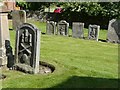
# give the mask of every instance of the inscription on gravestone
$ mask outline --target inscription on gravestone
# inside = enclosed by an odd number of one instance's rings
[[[59,23],[58,21],[57,30],[58,35],[61,35],[68,36],[69,31],[68,33],[69,26],[69,22],[68,24],[65,20],[61,20]]]
[[[84,36],[84,30],[83,32],[84,27],[84,23],[74,22],[73,21],[72,28],[72,37],[77,38],[83,38]]]
[[[26,72],[30,73],[34,73],[35,74],[39,72],[39,68],[40,52],[40,31],[34,26],[30,24],[26,23],[23,24],[19,27],[17,29],[16,39],[15,54],[15,61],[16,65],[15,65],[16,67],[21,69]]]
[[[12,19],[13,25],[13,29],[16,30],[16,28],[20,25],[24,23],[26,23],[26,12],[23,10],[14,10],[12,13]]]
[[[88,39],[90,39],[98,41],[99,34],[100,26],[96,25],[89,25],[88,34]]]
[[[120,20],[113,19],[109,22],[108,31],[107,38],[108,42],[119,43],[120,43]]]
[[[47,21],[46,33],[49,35],[54,34],[56,34],[56,22],[52,21]]]

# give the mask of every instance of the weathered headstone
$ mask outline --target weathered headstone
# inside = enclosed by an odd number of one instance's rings
[[[7,59],[5,45],[5,40],[10,40],[9,32],[8,21],[8,14],[6,13],[0,13],[0,66],[8,65],[7,64]]]
[[[16,10],[12,11],[12,20],[13,24],[12,22],[13,26],[13,29],[16,30],[16,28],[20,25],[24,23],[26,23],[26,12],[23,10]]]
[[[89,25],[88,34],[88,39],[90,39],[98,41],[99,34],[100,26],[98,25]]]
[[[54,34],[56,34],[56,22],[52,21],[47,21],[46,33],[49,35]]]
[[[58,22],[57,29],[57,34],[60,35],[68,36],[69,30],[69,23],[68,23],[64,20],[60,20],[62,21]]]
[[[120,43],[120,20],[113,19],[109,22],[108,31],[107,38],[108,42],[119,43]]]
[[[77,38],[83,38],[84,36],[84,30],[83,32],[84,27],[84,23],[74,22],[73,21],[72,28],[72,37]]]
[[[21,69],[21,70],[26,72],[29,73],[33,73],[35,74],[39,72],[39,68],[40,52],[40,31],[34,26],[31,24],[25,23],[23,24],[17,28],[16,40],[15,53],[15,66],[17,69]]]

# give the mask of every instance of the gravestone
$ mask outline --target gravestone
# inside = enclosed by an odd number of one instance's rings
[[[64,20],[60,20],[62,21],[58,22],[57,29],[57,34],[60,35],[68,36],[68,35],[69,31],[68,33],[69,27],[69,23],[68,23]]]
[[[107,38],[108,42],[119,43],[120,43],[120,20],[112,19],[113,20],[109,21],[108,31]]]
[[[8,23],[8,14],[6,13],[0,13],[0,66],[8,65],[7,64],[7,59],[5,45],[5,40],[10,40],[9,32]]]
[[[31,24],[25,23],[21,25],[17,28],[16,39],[15,54],[15,68],[18,68],[16,69],[21,70],[27,73],[30,73],[35,74],[39,72],[39,68],[40,52],[40,31],[34,26]]]
[[[77,38],[83,38],[84,36],[84,30],[83,32],[84,27],[84,23],[74,22],[73,21],[72,28],[72,37]]]
[[[90,39],[98,41],[99,34],[100,26],[98,25],[89,25],[88,34],[88,39]]]
[[[12,12],[12,19],[13,29],[16,30],[16,28],[20,25],[24,23],[26,23],[26,12],[23,10],[15,10],[13,11]]]
[[[56,22],[52,21],[47,21],[46,33],[49,35],[54,34],[56,34]]]

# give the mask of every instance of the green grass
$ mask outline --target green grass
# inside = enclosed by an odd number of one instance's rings
[[[118,45],[116,44],[102,42],[98,42],[91,40],[76,39],[76,38],[62,36],[52,35],[41,35],[41,47],[40,60],[51,64],[55,66],[55,70],[52,74],[42,75],[43,74],[34,75],[26,74],[21,72],[15,71],[3,71],[4,74],[7,75],[7,78],[3,80],[3,88],[76,88],[99,87],[103,88],[108,87],[117,87],[118,71]],[[33,21],[30,22],[34,23],[38,28],[40,28],[42,32],[45,32],[46,25],[47,24]],[[11,44],[14,49],[15,45],[15,33],[14,31],[10,31],[11,40]],[[107,34],[105,30],[101,30],[100,33],[100,39],[106,39],[106,34]],[[87,37],[87,29],[85,29],[85,34]]]

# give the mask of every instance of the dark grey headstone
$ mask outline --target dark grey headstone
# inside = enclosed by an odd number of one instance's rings
[[[84,36],[84,30],[83,32],[84,27],[84,23],[77,22],[73,22],[72,27],[72,37],[77,38],[83,38]]]
[[[16,39],[15,54],[15,59],[16,67],[21,69],[22,71],[33,73],[35,74],[39,72],[39,68],[40,54],[40,31],[34,26],[31,24],[25,23],[23,24],[19,27],[17,28]]]
[[[56,34],[56,22],[52,21],[47,21],[46,33],[49,35],[54,34]]]
[[[100,26],[98,25],[89,25],[88,34],[88,39],[90,39],[98,41],[99,34]]]
[[[68,36],[69,30],[69,23],[68,23],[64,20],[60,20],[62,21],[58,22],[57,30],[58,28],[57,32],[59,36],[60,35]]]
[[[119,43],[120,43],[120,20],[112,19],[113,20],[109,21],[108,31],[107,38],[108,42]]]

